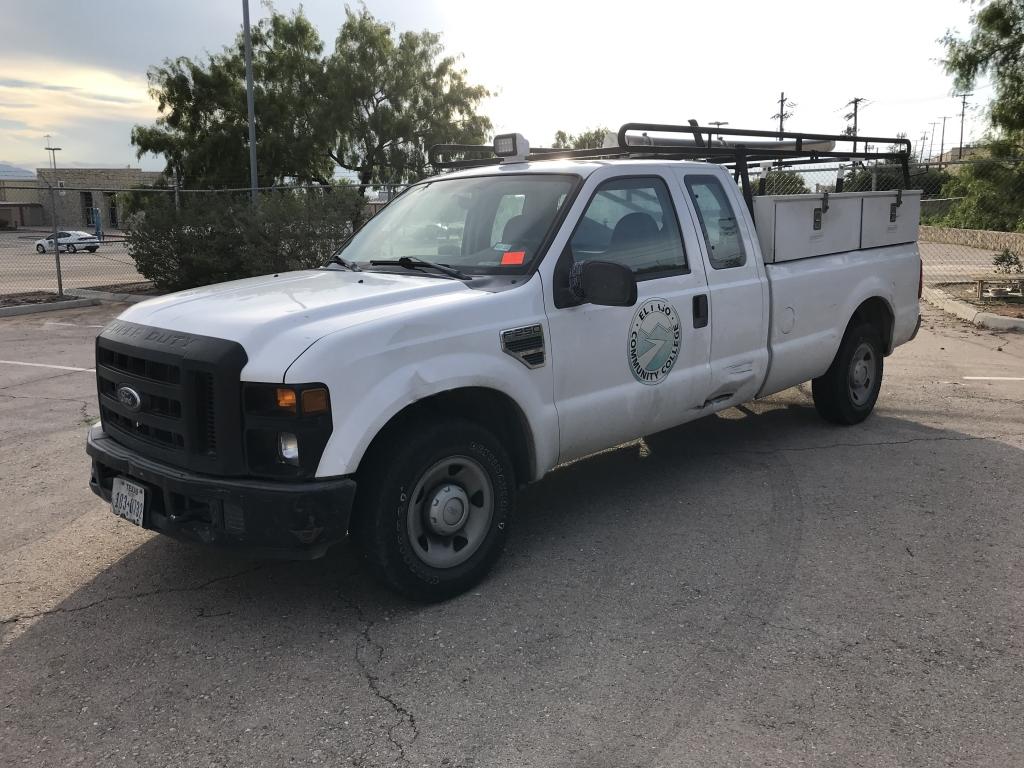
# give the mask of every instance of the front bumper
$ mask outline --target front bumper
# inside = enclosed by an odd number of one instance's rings
[[[91,490],[105,500],[110,501],[113,478],[120,475],[144,486],[147,490],[143,527],[181,539],[241,551],[252,556],[292,559],[312,559],[322,556],[331,545],[344,538],[347,532],[356,485],[351,477],[299,482],[279,482],[215,477],[193,473],[152,460],[116,442],[97,425],[88,432],[87,452],[92,459]]]

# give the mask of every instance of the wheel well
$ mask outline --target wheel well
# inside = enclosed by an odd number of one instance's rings
[[[878,332],[883,344],[885,355],[892,353],[892,338],[894,319],[893,313],[887,301],[880,297],[875,296],[866,300],[859,305],[853,314],[847,328],[864,323],[872,324]]]
[[[363,457],[360,466],[377,450],[415,421],[427,419],[460,418],[470,420],[491,431],[509,452],[520,484],[524,485],[533,478],[535,459],[533,440],[526,418],[519,406],[511,397],[499,391],[483,387],[466,387],[438,393],[410,404],[390,419],[374,438]]]

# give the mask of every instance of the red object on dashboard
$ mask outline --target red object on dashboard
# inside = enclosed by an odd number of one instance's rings
[[[500,264],[504,266],[515,265],[523,265],[525,258],[525,251],[508,251],[503,253]]]

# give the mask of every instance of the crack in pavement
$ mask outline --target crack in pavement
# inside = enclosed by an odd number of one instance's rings
[[[419,736],[419,729],[414,714],[382,689],[380,678],[372,672],[369,665],[363,661],[358,645],[354,654],[356,663],[366,680],[368,689],[377,698],[388,705],[393,712],[398,716],[398,720],[387,728],[388,741],[398,750],[398,762],[410,764],[405,751]],[[367,648],[371,649],[376,656],[375,665],[380,665],[384,655],[384,646],[372,639],[371,632],[376,622],[368,619],[358,601],[340,593],[340,598],[354,611],[361,626],[359,633]],[[396,736],[395,731],[405,723],[412,731],[412,736],[406,744]],[[357,765],[363,765],[364,752],[357,760]],[[376,741],[371,740],[370,748]]]
[[[195,585],[184,587],[164,587],[128,595],[110,595],[80,606],[68,607],[60,606],[50,609],[33,613],[0,618],[0,625],[14,624],[23,621],[46,616],[75,613],[87,610],[109,602],[122,600],[127,601],[151,597],[156,595],[200,591],[214,584],[250,574],[268,568],[266,564],[259,565],[229,574],[212,578]]]

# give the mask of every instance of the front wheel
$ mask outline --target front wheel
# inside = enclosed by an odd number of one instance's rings
[[[41,244],[37,244],[36,247],[36,251],[40,254],[44,254],[47,250],[45,246]]]
[[[467,590],[483,578],[502,553],[514,507],[515,480],[512,462],[499,441],[488,430],[466,420],[410,424],[401,434],[377,449],[360,476],[354,530],[366,560],[382,581],[411,599],[431,602],[447,599]]]
[[[68,244],[67,248],[67,252],[73,254],[77,252],[77,247],[73,244]]]
[[[848,329],[833,362],[826,373],[812,381],[812,392],[815,406],[819,414],[827,420],[838,424],[851,425],[861,422],[871,413],[877,400],[883,375],[884,359],[880,337],[874,327],[865,323]]]

